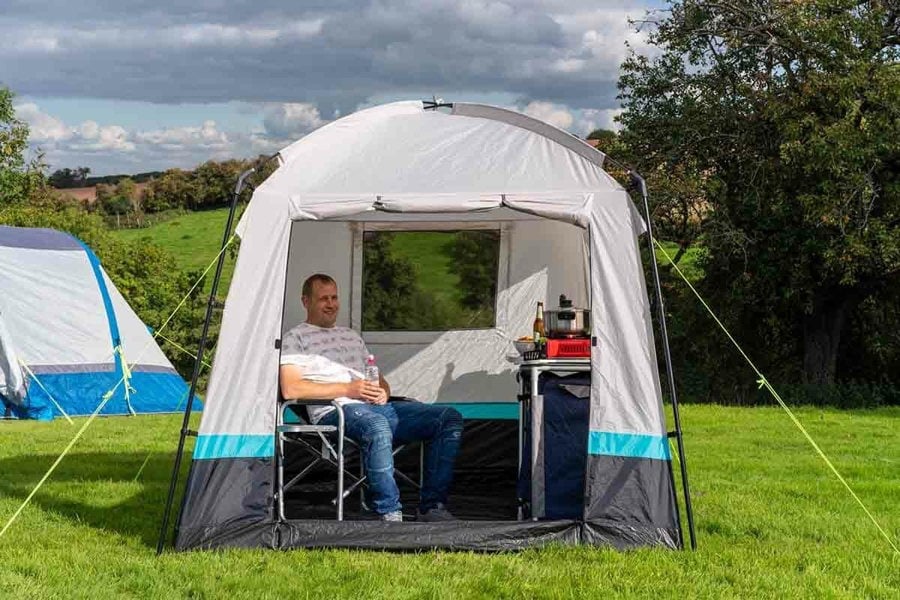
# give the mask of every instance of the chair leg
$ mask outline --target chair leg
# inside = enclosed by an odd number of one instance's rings
[[[367,478],[364,467],[362,448],[358,446],[357,447],[359,462],[359,480],[354,484],[354,488],[359,487],[360,506],[365,511],[368,507],[366,503],[365,492],[365,487],[361,484],[364,484]]]
[[[277,479],[278,511],[278,516],[280,521],[285,521],[284,502],[284,498],[285,490],[283,485],[284,479],[284,438],[283,434],[279,432],[277,435],[278,449],[278,455],[276,458],[278,462],[276,475]]]
[[[338,441],[337,439],[338,450],[337,461],[338,459],[337,495],[338,499],[337,506],[337,521],[343,521],[344,495],[344,419],[343,410],[337,406],[338,424]]]
[[[424,483],[424,476],[425,448],[425,441],[420,441],[419,446],[419,487],[420,491]]]

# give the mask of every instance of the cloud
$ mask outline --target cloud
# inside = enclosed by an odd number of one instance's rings
[[[273,138],[283,140],[294,140],[321,126],[325,123],[315,105],[308,103],[284,103],[266,107],[263,122],[266,134]]]
[[[574,120],[572,113],[567,109],[549,102],[533,101],[526,106],[522,112],[537,119],[544,121],[561,129],[568,130],[572,127]]]
[[[190,126],[155,130],[143,132],[135,132],[132,137],[139,143],[170,151],[182,151],[187,148],[192,148],[200,150],[208,150],[213,152],[230,149],[231,143],[227,134],[218,130],[215,121],[207,120],[197,127]]]
[[[118,124],[86,120],[77,124],[68,124],[61,119],[45,112],[34,101],[15,105],[16,115],[30,126],[30,146],[44,153],[45,159],[53,170],[64,167],[87,166],[96,174],[165,170],[173,167],[192,168],[206,161],[272,154],[328,122],[313,103],[266,103],[241,106],[241,111],[252,112],[259,118],[259,125],[245,130],[224,131],[215,120],[207,119],[196,125],[148,129],[128,128]],[[524,104],[511,104],[506,107],[529,115],[582,137],[598,128],[619,129],[613,121],[620,109],[577,109],[544,100],[537,100]]]
[[[130,130],[118,124],[100,124],[92,120],[87,120],[77,125],[68,125],[58,118],[44,112],[34,103],[25,103],[14,106],[17,116],[28,124],[30,131],[29,141],[31,146],[42,151],[51,169],[88,165],[95,173],[116,172],[127,170],[134,172],[179,167],[190,168],[207,160],[252,155],[255,149],[271,146],[265,140],[253,142],[249,134],[230,135],[219,129],[215,121],[207,120],[199,125],[147,130]]]
[[[27,103],[14,106],[16,116],[29,125],[29,138],[32,143],[50,143],[70,138],[74,131],[66,126],[61,120],[42,112],[35,103]]]
[[[486,0],[318,0],[300,3],[284,0],[273,2],[198,0],[187,5],[170,1],[119,3],[108,0],[89,0],[76,11],[57,0],[37,4],[13,0],[0,17],[0,60],[5,84],[23,95],[138,100],[165,103],[242,101],[269,103],[312,103],[325,115],[348,112],[370,97],[424,89],[462,98],[467,94],[509,94],[521,99],[523,105],[540,100],[581,109],[614,109],[618,68],[626,54],[625,41],[640,49],[646,46],[645,34],[635,33],[627,18],[642,16],[646,4],[640,1]]]
[[[573,129],[575,133],[584,136],[598,129],[604,129],[608,130],[619,131],[622,127],[614,120],[623,110],[618,109],[604,109],[600,110],[592,109],[587,109],[582,111]]]
[[[103,151],[132,152],[137,148],[125,129],[118,125],[101,126],[90,120],[84,122],[74,130],[73,138],[67,140],[70,149],[90,152]]]

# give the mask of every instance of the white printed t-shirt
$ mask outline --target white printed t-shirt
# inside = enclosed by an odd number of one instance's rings
[[[364,377],[366,359],[370,353],[360,335],[352,329],[338,326],[325,328],[307,323],[302,323],[283,335],[281,365],[293,364],[301,368],[304,379],[325,383],[345,383]],[[308,412],[312,422],[316,423],[325,415],[335,409],[332,407],[309,407]],[[359,399],[337,398],[339,404],[352,403],[362,403]]]

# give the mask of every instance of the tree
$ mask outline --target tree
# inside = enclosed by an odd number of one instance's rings
[[[44,185],[44,180],[41,170],[41,156],[39,155],[29,163],[25,159],[29,130],[27,124],[16,118],[12,102],[14,96],[9,89],[0,86],[0,206],[25,201],[32,191]]]
[[[461,303],[464,307],[474,311],[484,310],[493,311],[496,293],[499,238],[499,231],[462,231],[455,234],[447,250],[453,260],[449,269],[459,276]]]
[[[611,155],[618,144],[618,135],[615,131],[606,129],[598,129],[589,133],[586,137],[587,140],[597,140],[597,149],[608,155]]]
[[[63,189],[83,187],[86,185],[86,179],[90,172],[90,168],[86,167],[79,167],[72,169],[67,167],[53,172],[48,178],[49,184],[58,189]]]
[[[363,329],[372,331],[391,330],[445,330],[451,318],[446,306],[436,300],[433,295],[419,286],[416,267],[413,262],[395,252],[392,246],[396,234],[389,232],[370,232],[365,234],[365,242],[363,277]]]
[[[240,160],[209,161],[196,168],[193,173],[194,193],[188,208],[197,209],[210,208],[229,205],[236,182],[241,172],[248,168],[248,163]]]
[[[803,3],[784,0],[684,0],[675,2],[667,16],[641,23],[652,29],[649,42],[660,51],[654,58],[633,54],[624,62],[621,81],[623,140],[637,169],[660,180],[672,177],[668,198],[680,195],[686,217],[661,228],[660,235],[677,235],[685,245],[701,238],[705,248],[703,292],[720,309],[731,327],[781,375],[819,384],[835,381],[841,342],[851,316],[873,296],[899,298],[900,261],[900,6],[886,0],[811,0]]]
[[[157,212],[172,208],[186,208],[192,205],[195,194],[191,172],[179,169],[169,169],[160,176],[150,181],[144,193],[143,202],[144,209],[148,212]]]

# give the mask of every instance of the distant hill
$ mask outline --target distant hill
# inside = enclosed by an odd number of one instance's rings
[[[84,180],[84,186],[89,188],[98,184],[116,184],[122,179],[130,178],[136,183],[144,183],[163,174],[163,171],[153,171],[130,175],[126,174],[111,175],[99,177],[89,177]]]

